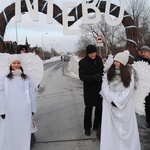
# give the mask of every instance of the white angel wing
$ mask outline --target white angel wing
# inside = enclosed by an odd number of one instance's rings
[[[133,93],[132,98],[133,99],[136,113],[140,115],[145,115],[145,107],[144,102],[145,104],[145,98],[150,92],[150,65],[147,64],[149,63],[142,61],[137,61],[139,62],[135,62],[132,64],[133,70],[134,68],[137,74],[138,78],[138,79],[136,87]]]
[[[104,72],[108,72],[107,71],[113,63],[114,59],[113,60],[113,55],[109,54],[107,59],[105,63],[104,64]]]
[[[17,54],[0,53],[0,76],[4,74],[8,73],[9,68],[10,64],[11,61],[15,59],[13,58],[19,58],[19,59],[21,62],[21,66],[23,67],[24,73],[27,73],[31,79],[33,83],[35,88],[36,88],[41,81],[43,76],[43,63],[41,59],[40,60],[39,56],[32,53],[29,53]]]
[[[6,73],[7,73],[7,72],[9,68],[8,61],[10,56],[11,55],[7,53],[3,54],[5,53],[0,53],[0,76]]]
[[[35,88],[39,85],[42,79],[44,70],[43,67],[43,63],[41,59],[40,59],[38,55],[31,53],[25,53],[20,55],[21,59],[21,65],[23,68],[25,73],[27,73],[31,79],[31,80],[33,83]]]

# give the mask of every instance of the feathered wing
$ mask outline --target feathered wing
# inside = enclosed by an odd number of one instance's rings
[[[9,66],[8,65],[8,61],[10,56],[11,55],[6,53],[4,54],[5,53],[0,53],[0,76],[8,72]]]
[[[9,68],[10,64],[10,62],[16,58],[20,58],[18,59],[21,60],[21,65],[23,68],[25,73],[27,73],[31,79],[31,81],[32,81],[35,88],[36,88],[41,81],[43,76],[44,69],[43,68],[43,63],[41,59],[40,59],[38,55],[31,53],[17,54],[0,53],[0,76],[4,74],[8,73]]]
[[[25,54],[21,54],[21,65],[23,68],[25,73],[27,73],[31,79],[31,81],[33,82],[35,89],[41,81],[43,76],[44,69],[43,68],[43,63],[41,59],[40,59],[38,55],[32,53],[29,53]]]
[[[104,64],[104,72],[107,72],[110,67],[113,63],[114,59],[113,60],[113,55],[109,54],[107,59],[105,63]]]
[[[145,115],[145,98],[150,92],[150,65],[147,64],[149,63],[142,61],[137,61],[139,62],[134,62],[132,65],[133,68],[137,74],[138,80],[137,79],[137,84],[132,96],[132,100],[133,98],[136,113],[140,115]]]

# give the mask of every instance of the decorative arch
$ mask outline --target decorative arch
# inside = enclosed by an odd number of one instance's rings
[[[137,29],[133,20],[129,14],[125,11],[124,13],[124,17],[122,21],[122,23],[125,29],[126,33],[126,38],[127,36],[126,43],[126,49],[130,50],[130,54],[134,54],[136,49],[137,43]],[[12,4],[5,8],[0,15],[0,52],[4,52],[4,43],[3,39],[5,31],[7,25],[11,19],[11,18],[15,16],[15,3],[12,3]],[[77,7],[72,9],[68,15],[73,16],[75,17],[75,21],[69,22],[69,26],[73,25],[74,23],[82,17],[82,4],[79,4]],[[62,17],[62,10],[55,4],[53,4],[54,9],[53,14],[53,18],[58,22],[61,24],[63,24]],[[43,0],[39,0],[39,12],[46,14],[47,14],[47,6],[48,2]],[[116,17],[118,17],[119,12],[120,8],[119,6],[112,4],[111,3],[110,10],[110,14]],[[99,0],[97,4],[97,6],[101,12],[105,12],[106,2],[107,1],[103,1]],[[23,1],[25,0],[21,1],[21,13],[28,12],[25,1]],[[93,10],[92,9],[88,9],[89,13],[93,12]],[[33,3],[33,0],[31,0],[31,3]]]

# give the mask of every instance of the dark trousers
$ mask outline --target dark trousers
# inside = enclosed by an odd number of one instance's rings
[[[90,130],[92,126],[92,111],[94,106],[85,106],[84,119],[84,129],[86,130]],[[95,106],[94,120],[93,127],[94,128],[98,129],[101,125],[102,110],[102,106]]]
[[[148,123],[150,123],[150,93],[145,99],[145,107],[146,121]]]
[[[34,133],[31,134],[31,136],[30,147],[31,149],[34,145],[36,141],[36,139]]]

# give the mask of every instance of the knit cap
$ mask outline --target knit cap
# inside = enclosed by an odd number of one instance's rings
[[[10,66],[12,62],[16,60],[20,60],[19,61],[21,60],[20,55],[16,54],[14,54],[10,55],[10,57],[8,59],[8,63]]]
[[[125,66],[126,66],[127,62],[128,64],[129,56],[130,54],[128,50],[124,50],[126,51],[120,52],[119,53],[115,55],[114,60],[119,62]]]
[[[141,47],[140,51],[145,51],[150,52],[150,48],[147,46],[145,45]]]
[[[86,54],[89,54],[97,51],[96,48],[96,46],[92,45],[88,45],[86,49]]]

